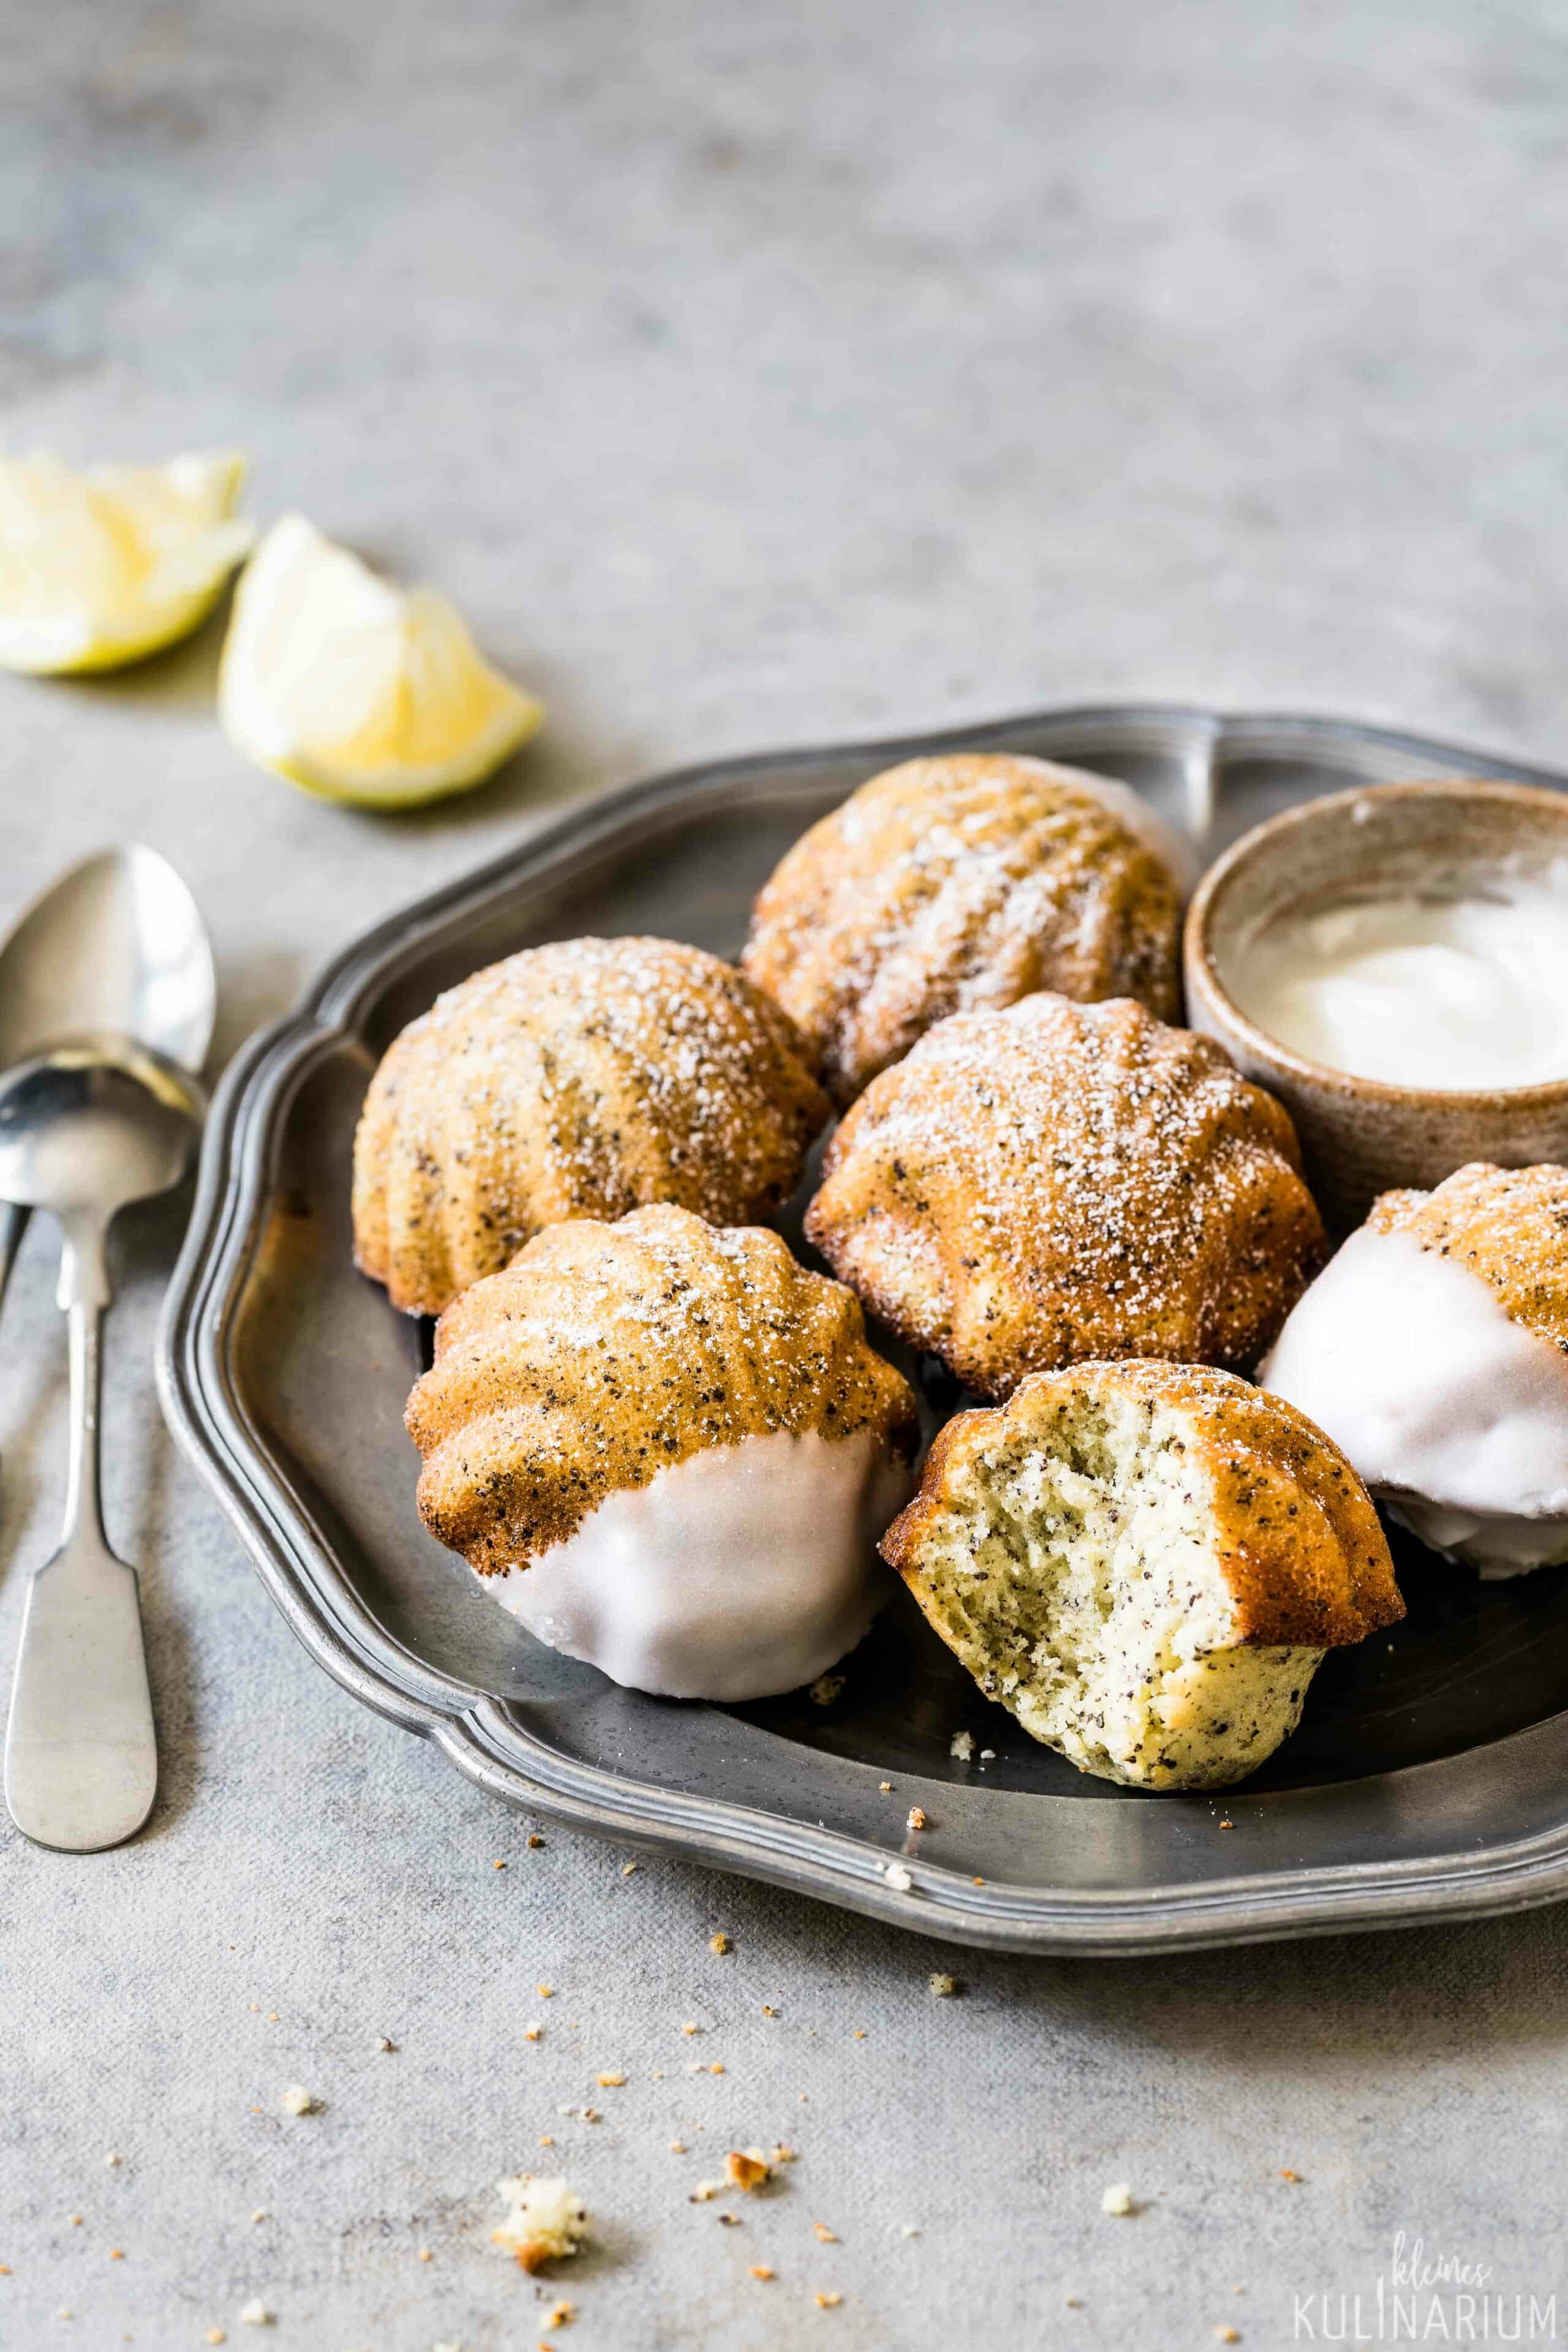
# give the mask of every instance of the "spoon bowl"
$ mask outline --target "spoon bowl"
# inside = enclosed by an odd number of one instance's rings
[[[192,1072],[199,1072],[209,1050],[215,1017],[216,990],[212,955],[201,916],[183,879],[162,856],[143,845],[129,844],[96,852],[68,870],[25,910],[0,948],[0,1068],[62,1040],[104,1032],[140,1040]]]
[[[170,1189],[184,1174],[205,1104],[196,1081],[167,1058],[130,1039],[102,1034],[54,1046],[0,1075],[0,1198],[18,1206],[48,1208],[67,1225],[79,1211],[110,1219],[127,1204]]]
[[[195,902],[179,875],[157,852],[132,843],[97,852],[69,869],[25,910],[0,946],[0,1070],[63,1040],[109,1034],[139,1041],[192,1073],[199,1073],[210,1046],[216,1011],[216,986],[210,945]],[[0,1206],[0,1304],[29,1213],[26,1203]]]

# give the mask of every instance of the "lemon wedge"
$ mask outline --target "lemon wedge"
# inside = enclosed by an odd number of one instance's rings
[[[379,808],[407,807],[463,790],[489,776],[542,724],[542,707],[482,661],[460,616],[446,600],[428,589],[398,590],[297,514],[274,524],[241,576],[219,675],[219,715],[234,746],[258,763],[324,797]]]
[[[192,631],[214,606],[230,572],[251,547],[256,533],[233,513],[247,471],[243,456],[229,454],[184,456],[159,467],[110,467],[79,473],[49,456],[0,461],[0,666],[34,674],[78,673],[118,667],[168,646]]]

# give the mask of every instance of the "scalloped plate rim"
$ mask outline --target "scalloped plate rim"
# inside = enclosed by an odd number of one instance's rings
[[[273,1600],[315,1661],[364,1706],[437,1745],[466,1778],[514,1806],[531,1808],[621,1842],[761,1879],[930,1936],[1003,1950],[1109,1957],[1384,1927],[1521,1910],[1568,1897],[1568,1812],[1554,1829],[1469,1852],[1296,1868],[1179,1885],[1053,1891],[972,1882],[947,1867],[913,1860],[909,1891],[887,1884],[888,1850],[849,1833],[622,1776],[562,1754],[527,1731],[497,1698],[417,1660],[373,1620],[331,1570],[331,1549],[233,1392],[225,1349],[260,1207],[268,1134],[311,1060],[354,1038],[354,1008],[413,940],[666,805],[748,777],[789,778],[826,761],[888,761],[937,749],[986,748],[1024,730],[1188,731],[1209,757],[1262,736],[1364,748],[1568,790],[1563,773],[1443,740],[1317,713],[1224,712],[1194,704],[1110,703],[1054,707],[967,727],[703,761],[592,796],[542,822],[520,845],[373,924],[325,963],[295,1010],[258,1032],[237,1052],[214,1097],[189,1224],[161,1317],[157,1352],[158,1393],[172,1433],[226,1511]],[[1568,1753],[1568,1710],[1462,1756],[1372,1777],[1408,1785],[1487,1753],[1554,1741]]]

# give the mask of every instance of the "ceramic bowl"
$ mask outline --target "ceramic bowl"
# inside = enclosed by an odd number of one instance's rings
[[[1359,1222],[1378,1192],[1395,1187],[1430,1188],[1469,1160],[1512,1166],[1568,1160],[1568,1080],[1486,1090],[1408,1087],[1353,1076],[1308,1061],[1257,1027],[1230,992],[1241,955],[1256,933],[1290,910],[1307,911],[1349,898],[1414,892],[1459,895],[1489,877],[1529,871],[1568,856],[1568,793],[1507,782],[1453,779],[1392,783],[1341,793],[1290,808],[1246,834],[1207,871],[1188,909],[1184,950],[1188,1020],[1224,1045],[1246,1076],[1274,1092],[1289,1108],[1301,1139],[1306,1172],[1328,1223],[1342,1229]]]

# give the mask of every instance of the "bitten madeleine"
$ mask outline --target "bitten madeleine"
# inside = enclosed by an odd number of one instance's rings
[[[1278,1101],[1241,1077],[1217,1044],[1162,1024],[1126,999],[1086,1006],[1041,993],[1002,1012],[959,1014],[938,1026],[853,1105],[835,1136],[805,1223],[809,1238],[878,1317],[984,1396],[1005,1396],[1026,1373],[1097,1357],[1143,1356],[1248,1369],[1270,1341],[1326,1253],[1322,1223],[1302,1180],[1292,1123]]]
[[[841,1108],[939,1021],[960,1010],[1003,1007],[1043,989],[1087,1001],[1128,994],[1163,1018],[1179,1018],[1181,886],[1191,854],[1141,798],[1121,782],[1020,754],[960,754],[913,760],[871,779],[787,852],[757,899],[742,967],[783,1004],[812,1043],[832,1098]]]
[[[920,1491],[881,1545],[934,1628],[988,1695],[1006,1706],[1031,1737],[1058,1748],[1084,1772],[1152,1790],[1226,1786],[1257,1769],[1297,1725],[1310,1678],[1328,1648],[1356,1642],[1404,1614],[1377,1513],[1350,1464],[1304,1415],[1226,1372],[1158,1362],[1089,1363],[1026,1380],[1005,1408],[959,1414],[935,1441]]]
[[[1546,1163],[1514,1171],[1472,1162],[1432,1190],[1384,1193],[1295,1307],[1258,1378],[1311,1414],[1342,1446],[1364,1479],[1424,1540],[1496,1580],[1568,1561],[1568,1169]]]
[[[619,1215],[643,1203],[668,1201],[723,1224],[767,1217],[791,1194],[830,1108],[810,1069],[805,1046],[788,1017],[735,968],[695,947],[648,938],[576,939],[528,950],[472,975],[407,1027],[385,1055],[370,1086],[354,1145],[353,1218],[357,1263],[407,1312],[437,1313],[468,1283],[499,1270],[535,1232],[565,1218]]]
[[[799,1267],[776,1233],[713,1227],[682,1209],[655,1205],[610,1224],[587,1220],[553,1226],[532,1240],[506,1270],[467,1289],[438,1322],[434,1367],[413,1389],[405,1420],[425,1460],[417,1503],[429,1531],[468,1559],[488,1591],[541,1639],[637,1688],[679,1696],[739,1701],[809,1683],[861,1637],[883,1592],[874,1541],[911,1487],[918,1416],[907,1382],[867,1345],[859,1305],[843,1286]]]

